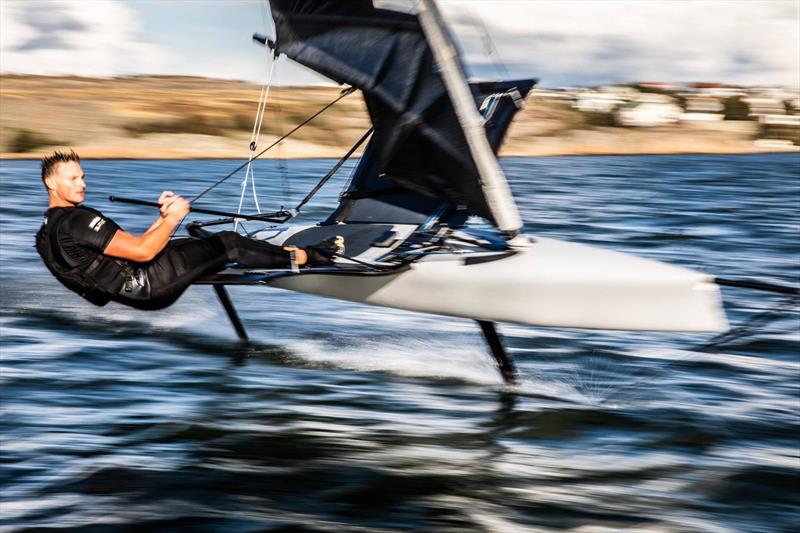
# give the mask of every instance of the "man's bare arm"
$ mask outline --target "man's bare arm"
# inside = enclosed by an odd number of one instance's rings
[[[162,205],[162,215],[141,237],[122,230],[118,230],[107,246],[103,253],[107,255],[137,262],[146,262],[152,260],[158,253],[162,251],[169,241],[172,232],[189,211],[189,203],[184,198],[174,196]]]
[[[145,234],[150,232],[156,229],[164,222],[164,218],[160,216],[151,224],[151,225],[145,232]]]
[[[154,230],[160,226],[164,221],[164,214],[168,204],[176,198],[181,198],[177,196],[171,191],[167,190],[162,192],[157,201],[161,206],[161,216],[158,217],[144,233],[148,233]]]

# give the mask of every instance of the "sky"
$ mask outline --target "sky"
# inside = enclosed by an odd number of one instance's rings
[[[482,79],[538,77],[544,87],[595,85],[627,81],[714,82],[749,85],[777,85],[800,86],[800,0],[440,0],[439,4],[461,47],[470,77]],[[252,32],[273,34],[267,3],[255,0],[0,0],[0,71],[4,73],[98,76],[157,74],[204,76],[262,82],[267,74],[267,50],[251,42]],[[274,83],[284,85],[324,84],[327,80],[283,58],[277,66]],[[413,8],[414,0],[383,0],[384,5],[407,10]]]

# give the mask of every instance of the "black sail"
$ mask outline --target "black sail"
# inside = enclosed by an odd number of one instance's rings
[[[468,212],[494,222],[482,191],[478,171],[434,60],[416,16],[373,7],[371,0],[326,1],[322,0],[270,0],[276,27],[276,51],[338,82],[352,85],[362,91],[375,132],[345,197],[350,203],[371,197],[373,207],[383,204],[402,209],[395,214],[403,220],[402,210],[424,216],[443,203],[452,207],[461,206]],[[518,80],[513,82],[470,84],[477,106],[485,105],[487,137],[496,153],[520,101],[534,84],[536,80]],[[380,209],[370,208],[365,221],[376,221]],[[338,212],[339,219],[354,210],[343,205]]]

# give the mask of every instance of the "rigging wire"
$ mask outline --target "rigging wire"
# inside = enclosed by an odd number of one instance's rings
[[[340,92],[339,96],[303,121],[257,154],[253,159],[257,159],[272,148],[279,144],[298,130],[307,124],[348,95],[353,93],[356,89],[355,87],[348,87]],[[223,177],[205,189],[200,193],[191,199],[189,203],[193,203],[203,197],[209,192],[220,185],[248,165],[249,161],[240,165]]]
[[[468,13],[473,23],[481,33],[481,39],[484,49],[485,54],[492,60],[492,63],[499,75],[503,76],[507,79],[510,78],[510,74],[489,32],[484,20],[476,9],[472,6],[467,6]]]
[[[367,131],[331,169],[312,189],[294,209],[295,212],[299,212],[302,207],[310,200],[341,167],[350,157],[370,136],[373,132],[373,128],[371,126]]]

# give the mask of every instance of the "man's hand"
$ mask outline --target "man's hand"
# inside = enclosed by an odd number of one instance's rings
[[[166,199],[172,197],[176,196],[175,195],[172,191],[166,190],[160,194],[157,203],[162,204],[163,204]]]
[[[162,218],[169,219],[176,223],[183,219],[189,212],[190,208],[189,202],[180,196],[175,195],[172,191],[166,190],[160,194],[158,201],[160,205],[160,213]]]
[[[164,203],[162,204],[161,211],[163,217],[176,223],[176,224],[186,217],[190,211],[190,205],[189,201],[182,197],[174,195],[165,199]]]
[[[104,250],[104,254],[141,263],[150,261],[166,246],[173,230],[190,211],[190,205],[187,200],[169,191],[164,191],[159,198],[161,215],[145,233],[139,236],[134,235],[119,229]]]
[[[160,213],[161,217],[166,217],[166,208],[177,196],[171,191],[165,189],[160,195],[157,201],[158,204],[160,204]]]

